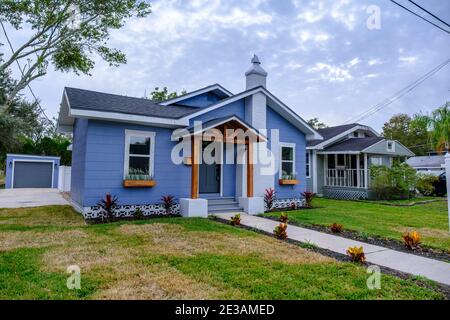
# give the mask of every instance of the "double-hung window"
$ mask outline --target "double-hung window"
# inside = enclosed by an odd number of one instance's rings
[[[125,130],[125,150],[124,173],[125,179],[130,178],[137,178],[145,180],[149,180],[153,179],[154,156],[155,132],[138,131],[130,130]]]
[[[280,173],[281,179],[295,179],[296,172],[295,171],[295,144],[291,143],[281,143],[280,158]]]

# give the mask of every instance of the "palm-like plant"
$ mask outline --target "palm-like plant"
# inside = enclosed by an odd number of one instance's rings
[[[442,151],[450,149],[450,102],[446,102],[443,106],[433,111],[430,115],[426,117],[430,131],[430,136],[431,140],[434,144],[437,151],[441,153]]]

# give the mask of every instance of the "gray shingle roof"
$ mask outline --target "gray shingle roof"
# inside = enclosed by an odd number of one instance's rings
[[[409,165],[413,167],[425,167],[430,168],[434,167],[437,168],[441,168],[442,165],[445,164],[445,157],[442,155],[436,155],[434,156],[418,156],[409,158],[406,162]]]
[[[196,108],[180,106],[166,106],[160,105],[151,100],[143,98],[138,98],[119,95],[67,87],[65,88],[70,105],[71,108],[95,111],[112,112],[137,115],[166,118],[176,119],[198,111],[198,109]]]
[[[342,133],[354,127],[360,125],[356,123],[352,123],[352,124],[341,125],[339,126],[329,127],[317,130],[319,133],[323,138],[323,140],[314,140],[308,141],[307,146],[310,147],[326,141],[332,138],[337,135]]]
[[[367,137],[365,138],[351,138],[338,143],[332,145],[324,149],[324,151],[361,151],[374,144],[384,139],[385,138],[379,137]]]

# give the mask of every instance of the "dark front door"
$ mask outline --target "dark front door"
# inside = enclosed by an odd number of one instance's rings
[[[52,188],[52,176],[53,164],[48,162],[15,162],[14,167],[14,171],[13,188]]]
[[[203,160],[199,167],[199,193],[220,193],[220,164],[215,163],[213,164],[205,164]],[[202,151],[207,145],[211,142],[203,142],[202,147]],[[215,156],[214,154],[211,156]]]

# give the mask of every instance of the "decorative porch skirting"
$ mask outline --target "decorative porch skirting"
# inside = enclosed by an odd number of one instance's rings
[[[338,199],[349,200],[361,200],[369,198],[369,191],[368,189],[349,187],[326,186],[325,185],[322,189],[323,196],[326,198]]]
[[[290,208],[294,203],[296,206],[297,207],[301,207],[305,206],[305,199],[301,198],[285,198],[283,199],[275,199],[273,203],[273,208],[277,209]],[[266,210],[269,208],[265,207]]]
[[[148,204],[144,205],[119,205],[115,210],[115,217],[120,218],[131,218],[134,214],[137,209],[140,208],[144,216],[163,216],[167,215],[166,211],[162,204]],[[90,207],[85,207],[81,210],[79,210],[83,216],[86,220],[102,218],[102,209],[98,206],[92,206]],[[178,203],[173,206],[171,214],[180,214],[180,207]]]

